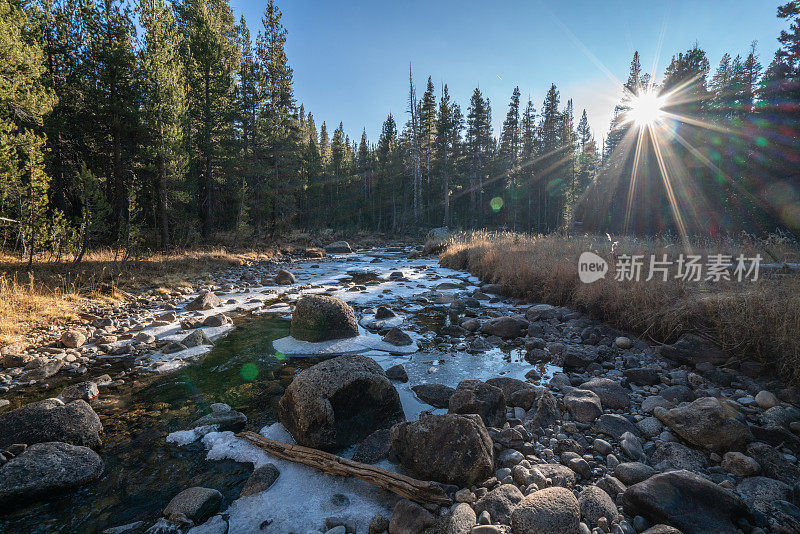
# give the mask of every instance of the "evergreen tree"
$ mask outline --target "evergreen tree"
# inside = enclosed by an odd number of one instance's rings
[[[461,132],[463,128],[463,118],[459,106],[451,100],[446,83],[443,87],[439,104],[436,129],[436,156],[437,170],[441,179],[443,198],[443,225],[446,227],[450,225],[450,203],[452,183],[451,179],[455,173],[457,168],[461,137]]]

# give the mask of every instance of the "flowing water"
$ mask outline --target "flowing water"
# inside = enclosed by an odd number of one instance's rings
[[[207,356],[170,374],[143,376],[115,391],[104,390],[94,406],[104,425],[103,446],[99,452],[105,463],[103,475],[98,481],[43,503],[37,503],[11,511],[0,518],[0,532],[17,533],[60,532],[94,533],[110,527],[138,521],[152,522],[173,496],[187,487],[201,486],[219,489],[225,498],[223,509],[236,498],[252,469],[252,464],[229,460],[207,460],[205,447],[199,441],[182,447],[165,440],[170,432],[191,428],[193,421],[207,412],[210,403],[223,402],[248,416],[247,428],[257,431],[276,420],[277,404],[283,392],[297,373],[319,361],[315,358],[288,358],[274,351],[272,342],[289,334],[289,321],[283,318],[243,316],[236,317],[237,328],[218,341]],[[500,375],[522,378],[531,365],[524,362],[523,351],[492,349],[481,354],[437,351],[433,342],[434,335],[449,322],[446,309],[416,308],[407,317],[403,328],[421,334],[420,351],[410,356],[373,351],[368,353],[385,368],[398,363],[404,363],[411,380],[406,384],[396,384],[408,419],[416,419],[420,411],[432,409],[414,396],[410,386],[424,382],[436,382],[454,386],[461,380],[470,378],[484,379]],[[50,396],[42,392],[27,392],[14,401],[18,405]],[[352,273],[358,284],[374,282],[376,275]],[[120,363],[96,372],[114,372],[122,368]],[[553,370],[542,367],[539,371],[548,375]]]

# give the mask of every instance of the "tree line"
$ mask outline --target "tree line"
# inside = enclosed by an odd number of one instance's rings
[[[800,5],[796,0],[779,8],[778,15],[793,22],[790,30],[780,33],[780,48],[763,74],[754,46],[744,58],[725,56],[710,81],[706,54],[697,46],[674,57],[657,90],[681,89],[670,111],[696,121],[671,134],[663,151],[689,169],[675,176],[677,201],[665,197],[655,144],[645,139],[639,164],[629,141],[635,127],[625,119],[633,95],[654,84],[642,70],[637,55],[605,143],[594,138],[584,109],[578,114],[552,83],[539,108],[514,88],[499,132],[493,131],[492,104],[476,87],[465,109],[451,98],[448,85],[417,87],[410,69],[407,106],[403,116],[387,115],[377,140],[349,138],[342,125],[319,124],[296,98],[279,6],[269,0],[254,36],[243,17],[236,19],[227,0],[135,0],[0,0],[0,248],[56,257],[72,253],[78,261],[93,246],[110,245],[128,255],[144,247],[190,246],[223,239],[238,243],[254,238],[274,238],[291,229],[415,233],[434,226],[503,228],[546,233],[581,223],[587,230],[650,233],[673,230],[675,203],[685,212],[700,212],[695,231],[790,227],[800,219],[797,170],[798,28]],[[634,164],[639,185],[630,185]]]

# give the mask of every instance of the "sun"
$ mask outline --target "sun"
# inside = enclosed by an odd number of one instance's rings
[[[664,115],[665,98],[660,96],[656,90],[652,88],[645,88],[631,98],[630,105],[628,112],[628,119],[638,127],[647,127],[652,126],[658,123],[663,119]]]

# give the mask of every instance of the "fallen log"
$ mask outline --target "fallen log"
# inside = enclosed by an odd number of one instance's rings
[[[439,484],[434,482],[418,480],[383,468],[350,460],[322,451],[304,446],[289,444],[267,438],[250,431],[245,431],[235,435],[246,439],[273,456],[315,468],[327,474],[358,479],[421,504],[433,504],[449,506],[453,503]]]

